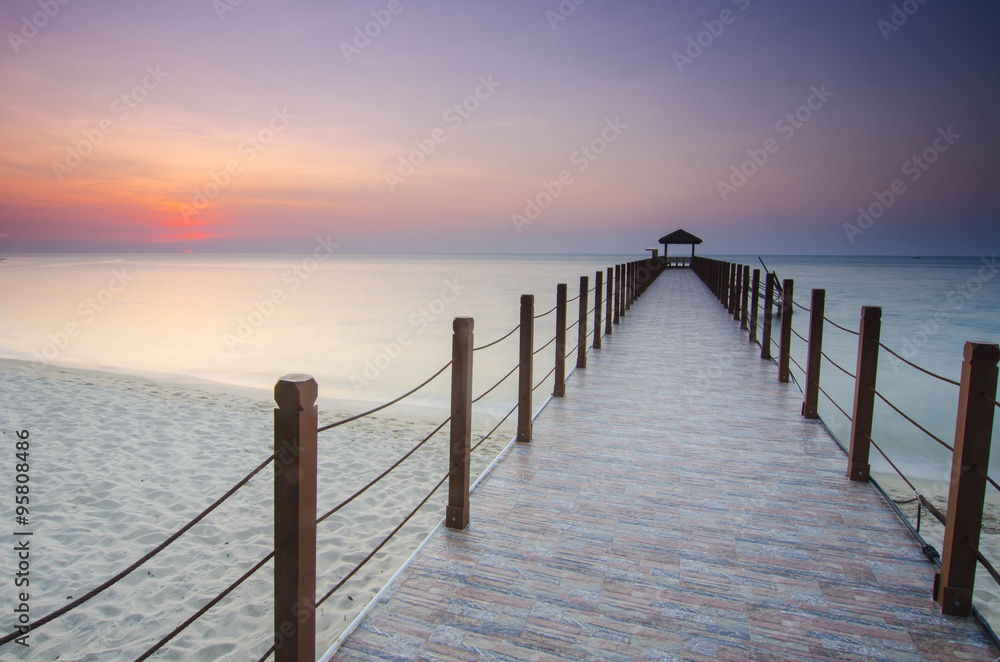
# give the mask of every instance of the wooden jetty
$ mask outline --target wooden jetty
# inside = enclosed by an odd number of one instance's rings
[[[467,529],[440,529],[338,651],[335,660],[870,660],[994,660],[1000,653],[976,620],[943,615],[930,594],[936,568],[873,485],[845,478],[845,458],[820,422],[800,416],[803,395],[794,387],[776,380],[774,368],[690,269],[665,270],[629,312],[628,332],[609,335],[567,384],[567,398],[554,398],[534,424],[532,441],[517,444],[472,494]]]

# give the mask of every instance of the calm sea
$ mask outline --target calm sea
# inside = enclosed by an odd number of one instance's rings
[[[364,256],[339,254],[321,243],[310,255],[53,255],[7,256],[0,264],[0,280],[6,305],[0,319],[0,357],[25,360],[40,368],[48,364],[158,376],[192,377],[266,390],[282,375],[302,371],[317,378],[322,397],[376,403],[396,396],[431,375],[449,359],[452,317],[474,316],[477,346],[499,337],[517,325],[520,294],[535,293],[537,313],[554,305],[556,283],[567,282],[574,297],[581,276],[642,255],[530,256]],[[966,340],[1000,341],[1000,287],[994,255],[981,258],[879,258],[762,256],[769,269],[795,281],[796,300],[808,307],[811,288],[826,288],[827,316],[845,327],[857,330],[861,305],[883,306],[882,342],[910,360],[951,379],[958,379]],[[958,389],[922,374],[884,354],[880,358],[878,390],[943,440],[953,441]],[[873,436],[896,456],[906,472],[923,478],[946,479],[950,466],[949,454],[879,402]],[[485,389],[517,363],[517,336],[476,357],[476,390]],[[827,326],[825,350],[849,370],[854,371],[857,338]],[[853,393],[852,381],[828,364],[823,365],[823,387],[849,412]],[[448,380],[441,379],[415,397],[413,404],[443,408],[447,402]],[[516,399],[513,378],[486,405],[505,413]],[[850,426],[821,395],[821,413],[843,439]],[[807,337],[808,315],[796,309],[793,327]],[[758,256],[714,256],[759,266]],[[794,356],[804,366],[804,343],[794,343]]]

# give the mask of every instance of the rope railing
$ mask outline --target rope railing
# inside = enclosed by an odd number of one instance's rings
[[[543,318],[548,315],[557,310],[558,306],[558,303],[557,305],[545,312],[534,316],[533,318],[537,320]]]
[[[542,380],[537,383],[532,389],[532,391],[536,390],[541,387],[548,378],[553,375],[555,371],[555,367],[553,367],[546,375]]]
[[[793,299],[792,302],[795,306],[806,312],[811,312],[811,308],[802,305],[797,302]]]
[[[911,367],[930,376],[942,381],[956,386],[960,386],[960,383],[954,380],[939,375],[917,365],[904,358],[881,342],[879,342],[879,347],[886,350],[890,354]]]
[[[795,359],[790,353],[789,355],[789,359],[791,363],[795,366],[802,372],[803,376],[807,376],[807,372]]]
[[[451,415],[427,435],[410,450],[379,475],[349,497],[317,519],[317,524],[321,523],[347,505],[380,481],[423,446],[433,437],[446,425],[451,421]]]
[[[575,297],[567,299],[566,303],[568,304],[578,300],[578,298],[579,300],[581,295],[579,294],[578,293]]]
[[[533,351],[532,355],[537,355],[557,340],[557,339],[554,335],[546,344],[536,350]]]
[[[881,393],[876,389],[872,389],[875,395],[880,399],[894,411],[902,417],[952,453],[954,452],[954,447],[948,444],[922,426],[902,411],[891,402]]]
[[[439,376],[448,368],[452,365],[452,361],[448,361],[445,365],[429,378],[416,387],[404,394],[388,402],[371,409],[365,412],[349,417],[321,427],[317,428],[317,433],[322,432],[368,416],[377,412],[385,409],[397,403],[419,391]]]
[[[849,414],[823,389],[821,385],[817,385],[818,391],[822,394],[846,417],[848,421],[853,421],[853,417]]]
[[[520,329],[520,323],[509,332],[500,338],[491,342],[481,346],[473,349],[474,353],[491,347],[505,340],[511,336]]]
[[[450,476],[450,471],[426,496],[371,552],[346,575],[316,603],[317,610],[327,600],[365,565],[396,534],[430,499],[437,490],[447,481]]]
[[[81,597],[49,614],[32,622],[32,631],[75,609],[114,585],[164,550],[213,511],[247,483],[274,460],[280,451],[275,451],[254,469],[208,507],[171,535],[159,545],[129,566],[97,587],[89,591]],[[15,632],[0,638],[0,646],[8,643],[21,636],[21,632]]]
[[[982,553],[979,548],[976,548],[977,559],[983,566],[991,576],[996,583],[1000,586],[1000,574],[994,567],[985,557]]]
[[[795,336],[804,342],[808,345],[809,341],[795,330],[793,326],[790,330]]]
[[[860,336],[859,332],[850,329],[840,325],[835,322],[824,315],[823,318],[824,320],[836,328],[855,336]]]
[[[837,363],[824,352],[821,351],[820,354],[824,358],[839,370],[852,379],[856,379],[855,375],[844,368]]]
[[[1000,402],[989,396],[988,396],[984,393],[980,393],[981,397],[982,397],[989,402],[993,404],[997,407],[1000,408]]]
[[[920,493],[913,484],[892,461],[887,455],[871,437],[870,435],[866,435],[869,442],[882,456],[911,489],[915,493]]]
[[[169,642],[243,583],[259,570],[274,557],[275,551],[271,552],[214,598],[208,602],[176,628],[137,658],[134,662],[141,662],[145,661]]]
[[[470,453],[478,449],[492,434],[496,432],[503,423],[517,410],[519,405],[515,404],[513,408],[501,419],[493,429],[485,435],[470,449]]]
[[[565,355],[565,359],[569,359],[572,355],[578,351],[578,346],[574,344],[573,349],[571,350]]]
[[[520,368],[520,364],[516,364],[508,373],[491,387],[479,396],[471,400],[472,405],[473,404],[477,403],[498,387]]]
[[[579,319],[577,319],[577,320],[568,326],[567,326],[566,330],[567,332],[571,330],[579,324]]]

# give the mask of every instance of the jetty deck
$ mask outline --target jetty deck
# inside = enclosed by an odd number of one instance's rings
[[[465,531],[440,530],[337,653],[336,660],[870,660],[993,660],[1000,655],[977,621],[942,615],[930,596],[935,568],[874,486],[845,478],[846,459],[820,423],[800,417],[801,395],[795,385],[779,384],[774,371],[690,269],[667,270],[631,308],[622,324],[568,381],[566,398],[554,398],[535,422],[533,441],[515,446],[471,496],[471,523]]]

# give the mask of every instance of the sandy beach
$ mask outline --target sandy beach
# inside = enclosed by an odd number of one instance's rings
[[[103,372],[50,367],[38,372],[17,361],[0,361],[0,401],[5,403],[0,425],[5,443],[15,439],[15,431],[29,429],[31,444],[31,610],[33,621],[87,592],[132,563],[207,506],[272,453],[272,394],[199,382],[168,381]],[[2,660],[116,661],[133,660],[272,550],[272,472],[268,467],[199,525],[133,574],[70,613],[30,633],[30,650],[10,643],[0,651]],[[447,428],[385,480],[318,527],[318,595],[324,594],[383,538],[447,471]],[[437,411],[393,409],[321,434],[319,448],[319,510],[325,512],[386,468],[448,415]],[[272,640],[272,567],[270,563],[158,653],[157,660],[256,660]],[[323,652],[442,518],[447,490],[442,489],[413,520],[318,612],[318,649]],[[473,476],[478,475],[511,439],[509,423],[473,455]],[[321,424],[363,410],[364,406],[320,400]],[[0,485],[14,486],[14,463],[3,463]],[[4,520],[13,523],[13,508],[5,504]]]

